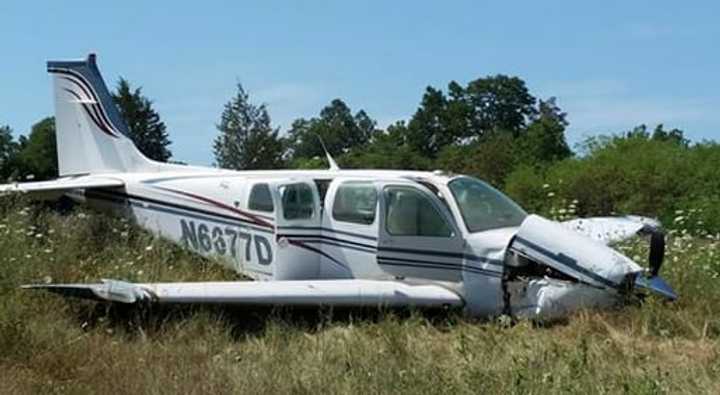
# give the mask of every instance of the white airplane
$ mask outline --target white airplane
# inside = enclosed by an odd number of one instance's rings
[[[642,217],[596,218],[559,222],[528,214],[511,199],[476,178],[437,171],[340,170],[329,155],[330,170],[237,171],[161,163],[146,159],[127,136],[127,130],[96,65],[94,54],[83,60],[47,62],[54,81],[59,179],[51,181],[0,185],[0,192],[20,191],[42,200],[66,195],[93,208],[131,218],[142,228],[208,257],[215,258],[244,276],[258,281],[141,283],[107,280],[91,284],[48,284],[24,286],[67,295],[121,303],[183,303],[318,306],[372,306],[457,307],[473,317],[507,315],[540,319],[559,317],[580,309],[610,307],[650,292],[674,301],[676,294],[658,275],[664,253],[664,236],[657,222]],[[638,234],[649,234],[651,239],[650,268],[645,269],[608,245]]]

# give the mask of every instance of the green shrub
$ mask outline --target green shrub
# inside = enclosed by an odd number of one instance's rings
[[[690,147],[671,141],[662,141],[650,139],[645,136],[632,136],[588,140],[585,144],[586,155],[557,162],[546,168],[518,167],[506,179],[506,192],[531,211],[547,214],[560,203],[576,202],[576,213],[580,216],[635,214],[660,218],[666,225],[673,226],[679,216],[684,228],[697,232],[703,231],[720,232],[720,221],[718,216],[720,197],[720,179],[717,175],[720,165],[720,146],[713,143],[703,143]],[[692,209],[692,222],[683,221]]]

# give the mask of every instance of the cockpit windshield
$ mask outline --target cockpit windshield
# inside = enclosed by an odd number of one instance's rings
[[[501,228],[519,226],[528,214],[521,207],[505,195],[484,182],[471,177],[460,177],[451,181],[448,185],[456,201],[468,230],[472,233]]]

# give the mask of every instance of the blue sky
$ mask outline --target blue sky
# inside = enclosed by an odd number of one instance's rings
[[[569,114],[568,140],[573,144],[590,135],[621,131],[643,122],[681,128],[693,140],[720,138],[720,1],[619,1],[587,2],[569,1],[517,2],[447,1],[294,1],[195,1],[51,2],[41,5],[36,2],[4,0],[0,3],[0,124],[8,124],[22,134],[36,121],[52,113],[50,78],[45,73],[45,60],[82,57],[96,51],[102,73],[112,86],[120,75],[143,87],[168,126],[175,159],[198,164],[211,164],[215,127],[224,103],[234,94],[236,81],[243,83],[254,101],[267,103],[274,122],[285,131],[295,117],[311,117],[333,98],[343,98],[353,110],[364,109],[383,126],[412,115],[427,84],[444,88],[451,79],[463,83],[482,76],[503,72],[524,78],[533,94],[541,98],[556,96],[561,107]]]

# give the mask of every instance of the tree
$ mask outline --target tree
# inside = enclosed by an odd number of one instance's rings
[[[376,121],[369,117],[365,110],[360,110],[354,116],[348,106],[340,99],[334,99],[330,104],[322,109],[319,116],[308,120],[301,118],[294,121],[288,133],[290,152],[293,162],[297,164],[299,160],[324,156],[324,152],[318,140],[318,136],[322,139],[326,147],[331,154],[338,156],[358,147],[366,146],[378,132],[376,128]]]
[[[502,187],[506,178],[520,161],[517,144],[519,139],[515,138],[509,133],[495,133],[484,138],[464,145],[450,145],[444,148],[439,154],[436,163],[436,167],[458,173],[472,175],[482,179],[497,187]]]
[[[448,100],[442,91],[428,86],[422,98],[420,106],[410,120],[407,130],[408,142],[411,147],[418,152],[431,158],[435,158],[440,150],[447,145],[454,143],[459,136],[459,133],[454,132],[451,127],[452,123]]]
[[[24,179],[30,177],[35,180],[45,180],[58,177],[57,148],[56,143],[55,122],[54,117],[48,117],[38,122],[32,126],[31,131],[27,139],[21,138],[15,173]]]
[[[165,124],[161,120],[159,115],[152,107],[152,101],[142,95],[141,87],[133,90],[127,80],[120,78],[116,91],[112,96],[119,109],[121,115],[125,120],[129,128],[129,137],[143,154],[151,159],[164,162],[168,161],[172,154],[168,147],[171,143],[168,137]]]
[[[684,132],[676,128],[669,130],[665,130],[663,124],[658,124],[655,129],[652,135],[652,140],[665,141],[670,141],[685,147],[689,146],[690,143],[689,140],[684,137]]]
[[[271,120],[265,105],[255,105],[251,103],[248,93],[238,83],[236,96],[226,103],[217,127],[220,134],[214,141],[214,151],[216,163],[219,167],[240,170],[280,168],[284,166],[284,142],[278,137],[279,129],[272,129]]]
[[[385,132],[378,132],[368,145],[352,149],[345,155],[339,158],[341,166],[355,168],[396,169],[413,169],[424,170],[432,168],[432,159],[415,150],[408,142],[408,127],[401,121],[389,126]]]
[[[523,136],[519,137],[519,146],[520,150],[517,154],[522,157],[523,162],[533,164],[545,164],[564,159],[571,156],[572,152],[567,143],[565,137],[565,130],[568,125],[566,118],[566,114],[557,106],[555,97],[551,97],[546,101],[540,100],[538,108],[537,116],[530,124],[527,128]]]
[[[526,125],[527,120],[536,115],[537,111],[535,107],[536,99],[529,92],[523,80],[519,78],[500,74],[481,78],[470,82],[464,90],[455,89],[451,99],[465,105],[465,110],[469,116],[469,137],[482,137],[495,131],[510,131],[516,137],[520,134]]]
[[[19,149],[18,143],[13,140],[12,129],[8,126],[2,126],[0,129],[0,182],[3,182],[11,176],[13,162],[15,162]]]
[[[537,100],[529,93],[524,81],[520,78],[500,75],[476,79],[464,87],[454,81],[449,84],[447,97],[441,90],[431,87],[427,87],[419,107],[409,122],[408,132],[410,145],[419,152],[434,159],[444,147],[453,144],[466,144],[486,138],[493,134],[509,132],[513,137],[519,137],[526,129],[527,123],[537,117],[539,110],[535,107]]]

